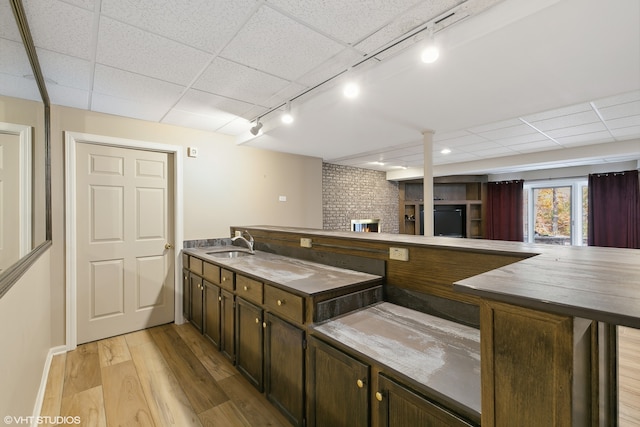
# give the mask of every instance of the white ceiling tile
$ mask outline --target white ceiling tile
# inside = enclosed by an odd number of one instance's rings
[[[602,122],[597,122],[584,125],[574,126],[566,128],[551,130],[546,132],[549,136],[555,139],[572,136],[596,133],[594,132],[606,131],[606,128]]]
[[[640,89],[635,91],[629,92],[598,100],[594,101],[594,105],[598,108],[605,108],[611,106],[617,105],[640,100]]]
[[[191,89],[186,93],[176,105],[175,108],[185,111],[195,113],[200,112],[205,115],[214,114],[218,111],[224,111],[243,117],[247,114],[252,114],[257,111],[263,112],[267,110],[263,106],[256,110],[254,105],[240,101],[227,98],[197,90]]]
[[[35,45],[38,47],[88,60],[93,57],[93,48],[92,43],[94,30],[93,21],[93,12],[61,1],[53,0],[46,1],[28,0],[24,4],[25,10]]]
[[[217,130],[218,132],[229,135],[238,135],[244,133],[248,131],[252,125],[248,120],[241,118],[235,118],[232,122],[228,123],[222,127]]]
[[[625,139],[640,138],[640,124],[635,126],[625,127],[611,130],[612,134],[617,138],[621,139]],[[640,141],[638,144],[640,145]]]
[[[95,69],[94,86],[93,88],[95,92],[124,99],[137,100],[141,100],[146,103],[162,105],[167,110],[177,101],[185,88],[182,86],[117,69],[98,64]]]
[[[556,138],[556,141],[562,145],[567,147],[569,146],[594,144],[608,142],[612,142],[614,139],[608,131],[598,132],[586,134],[578,135],[571,136],[562,138]]]
[[[293,80],[305,74],[339,52],[343,47],[330,39],[309,29],[295,21],[263,5],[222,52],[222,56],[288,80]]]
[[[96,1],[100,1],[98,0],[63,0],[66,2],[88,10],[93,11],[95,10]]]
[[[326,0],[319,2],[302,2],[298,0],[269,0],[269,3],[274,5],[313,27],[349,44],[354,44],[383,26],[394,18],[401,12],[414,6],[419,1],[413,0],[378,0],[360,1]],[[355,15],[360,19],[352,19]]]
[[[510,149],[511,148],[500,146],[502,147],[498,147],[487,149],[474,150],[474,154],[480,157],[484,158],[497,157],[509,155],[514,154],[514,150]]]
[[[433,138],[434,142],[444,142],[445,140],[471,136],[474,135],[469,132],[465,130],[458,130],[460,131],[455,131],[442,133],[436,132],[434,133]]]
[[[451,138],[444,140],[438,140],[437,142],[442,145],[452,148],[455,147],[466,146],[487,142],[487,139],[482,137],[478,135],[466,133],[456,138]]]
[[[19,41],[21,42],[21,37],[14,19],[14,15],[11,7],[8,1],[2,1],[0,4],[0,38],[6,38],[16,42]]]
[[[606,123],[607,127],[611,130],[628,127],[640,126],[640,115],[636,115],[634,116],[630,116],[617,119],[607,120]]]
[[[251,0],[216,1],[206,0],[102,0],[102,14],[123,22],[210,53],[218,52],[231,38],[253,11],[259,2]]]
[[[522,121],[517,118],[512,118],[514,119],[509,119],[497,122],[482,125],[467,129],[470,132],[477,134],[496,130],[506,128],[522,125]]]
[[[530,134],[517,136],[512,136],[508,138],[493,140],[501,145],[511,147],[515,145],[523,144],[541,141],[547,141],[550,139],[538,132]]]
[[[583,125],[600,122],[600,120],[596,113],[592,110],[578,113],[560,116],[531,122],[536,128],[544,132],[563,128]]]
[[[288,81],[233,62],[217,57],[209,66],[192,87],[200,90],[247,102],[266,105],[266,101],[271,97],[286,87],[289,83]]]
[[[88,110],[90,109],[89,97],[90,93],[89,91],[66,86],[47,84],[47,91],[52,104],[81,109]]]
[[[640,115],[640,100],[622,104],[614,105],[607,107],[599,108],[599,112],[605,120],[610,120],[632,116]]]
[[[562,148],[561,146],[554,142],[548,139],[544,139],[546,140],[534,141],[526,143],[510,145],[510,148],[514,151],[522,153],[536,152]]]
[[[528,115],[522,117],[525,121],[530,122],[536,122],[550,119],[554,119],[560,117],[584,112],[593,111],[589,103],[582,103],[580,104],[572,105],[561,108],[550,110]]]
[[[37,54],[45,79],[54,81],[58,84],[64,86],[84,90],[86,91],[91,89],[91,77],[93,68],[93,64],[89,61],[66,55],[59,53],[41,49],[37,49]]]
[[[178,84],[187,85],[192,81],[211,59],[210,55],[198,50],[157,35],[146,32],[132,26],[102,17],[100,25],[99,38],[97,50],[97,62],[106,65]],[[126,49],[121,48],[126,45]]]
[[[167,111],[166,106],[159,105],[154,103],[146,103],[140,100],[123,99],[94,92],[92,96],[92,106],[91,110],[93,111],[133,118],[150,121],[158,122]]]
[[[236,116],[229,113],[218,110],[216,112],[209,114],[198,114],[185,111],[174,108],[165,116],[162,122],[168,124],[211,131],[216,131],[223,126],[234,120]]]
[[[502,139],[527,135],[539,133],[537,131],[524,123],[520,122],[518,125],[514,126],[501,128],[484,132],[478,134],[487,139],[491,140]]]
[[[34,76],[28,59],[22,43],[17,42],[5,39],[0,39],[0,58],[11,58],[11,61],[5,60],[0,61],[0,73],[7,74],[22,78],[26,76]],[[36,80],[32,80],[34,85]]]
[[[42,100],[37,86],[34,80],[7,74],[0,73],[0,94],[6,96],[36,101],[40,101]]]
[[[347,70],[349,67],[363,59],[362,54],[349,48],[345,48],[334,56],[329,59],[298,78],[297,81],[309,86],[314,86],[319,83],[331,78]]]

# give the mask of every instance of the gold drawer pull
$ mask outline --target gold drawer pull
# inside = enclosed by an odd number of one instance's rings
[[[266,321],[265,323],[264,321],[263,324],[262,323],[264,329],[266,329],[267,325]]]
[[[364,382],[363,380],[359,379],[358,379],[356,383],[358,387],[359,388],[363,388],[365,383]]]
[[[219,301],[222,301],[222,297],[220,296],[218,297]]]
[[[284,305],[285,304],[285,300],[284,299],[282,300],[277,300],[277,305],[280,306]]]
[[[382,401],[383,400],[383,396],[381,392],[376,392],[375,396],[378,401]]]
[[[256,324],[259,324],[260,323],[259,318],[256,318],[255,320]]]
[[[249,290],[248,286],[244,286],[243,290],[244,288],[244,291],[248,291]]]
[[[224,283],[227,279],[227,277],[223,277],[222,280]]]

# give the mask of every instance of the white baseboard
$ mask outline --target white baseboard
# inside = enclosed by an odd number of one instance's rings
[[[64,353],[68,350],[65,344],[64,346],[59,346],[50,348],[47,355],[44,366],[40,385],[36,399],[33,412],[33,418],[32,427],[36,427],[40,424],[37,421],[41,411],[48,378],[49,371],[53,356]]]

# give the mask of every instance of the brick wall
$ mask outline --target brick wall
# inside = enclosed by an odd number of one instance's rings
[[[351,219],[381,219],[381,231],[387,233],[399,233],[398,214],[399,191],[397,182],[387,181],[385,172],[345,166],[323,163],[323,229],[328,230],[350,231]]]

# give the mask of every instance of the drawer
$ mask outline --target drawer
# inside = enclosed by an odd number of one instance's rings
[[[230,291],[232,291],[235,289],[234,284],[234,274],[231,270],[221,269],[221,278],[220,283],[221,287],[222,287]]]
[[[219,266],[205,262],[204,261],[203,268],[203,275],[206,280],[214,284],[219,285],[220,283],[220,277],[221,277],[220,273],[221,269]]]
[[[182,256],[183,268],[189,269],[189,257],[188,255],[183,253]]]
[[[189,269],[199,275],[202,275],[203,265],[203,261],[199,259],[192,256],[190,256],[189,259]]]
[[[236,295],[253,302],[257,304],[263,304],[263,284],[260,282],[241,275],[236,275]]]
[[[265,285],[264,290],[264,304],[271,312],[275,313],[301,324],[304,323],[304,298],[278,288],[269,285]]]

